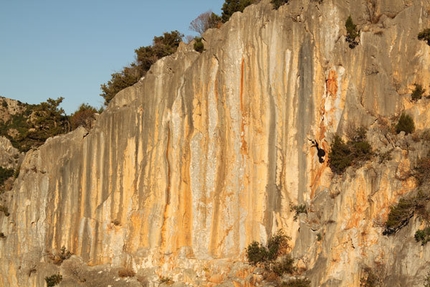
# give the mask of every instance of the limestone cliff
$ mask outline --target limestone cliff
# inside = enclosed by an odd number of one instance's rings
[[[416,38],[420,30],[430,27],[430,0],[321,1],[293,1],[274,11],[269,1],[262,1],[236,14],[219,29],[211,29],[204,34],[205,51],[201,54],[193,51],[192,45],[182,45],[174,55],[159,60],[139,83],[120,92],[100,116],[91,132],[81,128],[69,134],[49,139],[44,145],[27,153],[8,201],[9,217],[0,215],[0,230],[6,236],[0,239],[0,286],[45,286],[45,277],[60,272],[63,276],[62,286],[157,286],[160,278],[170,277],[175,281],[197,286],[253,286],[257,285],[252,269],[238,263],[245,260],[244,249],[253,240],[264,241],[281,228],[292,237],[293,253],[313,286],[360,286],[363,267],[380,268],[380,276],[387,286],[419,286],[428,271],[426,264],[430,259],[429,247],[415,242],[413,235],[422,220],[415,216],[408,225],[393,236],[382,236],[383,226],[391,205],[417,187],[410,172],[417,160],[427,153],[428,144],[409,136],[390,134],[387,129],[404,110],[414,118],[419,136],[430,123],[429,99],[410,102],[410,95],[416,82],[427,88],[430,84],[430,46]],[[365,126],[374,151],[381,154],[390,150],[392,158],[384,161],[377,156],[360,168],[350,168],[342,175],[333,175],[325,160],[322,164],[308,139],[316,140],[326,152],[335,134],[345,135],[350,127]],[[345,40],[345,21],[350,14],[361,31],[358,46],[351,50]],[[137,272],[137,279],[123,279],[110,275],[120,268],[129,268]],[[75,255],[59,266],[52,263],[63,246]],[[309,213],[294,221],[290,205],[307,204]]]

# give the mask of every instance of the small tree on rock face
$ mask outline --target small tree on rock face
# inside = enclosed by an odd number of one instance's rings
[[[356,40],[356,39],[360,34],[358,30],[357,31],[357,26],[354,24],[352,19],[350,15],[345,22],[346,32],[347,30],[346,40],[349,44],[349,46],[351,49],[355,48],[358,44],[358,42]]]

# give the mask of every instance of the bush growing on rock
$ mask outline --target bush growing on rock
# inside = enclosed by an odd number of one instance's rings
[[[425,245],[426,243],[430,241],[430,227],[428,227],[426,228],[417,230],[415,233],[414,237],[417,242],[421,242],[421,245]]]
[[[249,263],[253,265],[258,265],[264,267],[266,274],[266,278],[271,277],[277,278],[285,274],[293,274],[296,270],[294,264],[294,260],[289,253],[290,247],[288,242],[291,238],[286,235],[280,230],[278,233],[270,238],[265,246],[258,242],[254,241],[246,248],[246,253]]]
[[[412,199],[401,198],[396,205],[390,207],[390,211],[388,215],[388,218],[385,224],[385,230],[383,231],[383,235],[390,235],[395,233],[402,228],[407,225],[411,217],[413,216],[415,207],[414,200]]]
[[[417,100],[421,99],[425,91],[425,89],[423,89],[422,85],[418,84],[415,84],[415,88],[412,93],[411,96],[411,100],[416,102]]]
[[[360,34],[357,28],[356,23],[355,25],[350,15],[346,20],[345,25],[347,33],[345,40],[349,43],[349,47],[352,49],[356,47],[358,45],[358,41],[356,39]]]
[[[48,287],[52,287],[58,285],[62,280],[62,275],[60,274],[55,274],[48,277],[45,277],[45,281],[46,281]]]
[[[340,136],[336,135],[333,140],[328,157],[329,158],[328,163],[332,171],[337,174],[341,174],[345,171],[347,167],[369,160],[373,154],[371,146],[366,139],[366,128],[357,128],[354,133],[350,135],[350,139],[345,143]]]
[[[301,213],[307,214],[307,209],[306,204],[301,204],[299,205],[291,205],[290,207],[290,211],[292,212],[294,211],[295,213],[293,219],[295,222],[298,218]]]
[[[247,257],[249,262],[254,265],[261,263],[265,263],[272,262],[278,258],[278,256],[285,255],[290,248],[288,242],[291,239],[280,230],[276,235],[272,236],[268,241],[267,246],[263,246],[261,243],[254,241],[246,248]]]
[[[397,124],[396,123],[395,129],[397,134],[403,131],[407,134],[413,133],[415,130],[415,126],[412,117],[404,113],[402,113]]]
[[[430,28],[426,28],[428,29],[424,29],[423,31],[419,32],[418,37],[419,40],[424,41],[430,46]]]
[[[194,50],[200,53],[202,53],[204,50],[204,45],[202,41],[202,38],[200,37],[195,37],[194,40],[195,40],[194,45]]]
[[[428,222],[430,218],[430,214],[426,207],[430,199],[430,195],[422,190],[419,190],[413,193],[416,193],[405,198],[401,198],[397,204],[390,207],[390,211],[388,215],[387,221],[385,224],[385,228],[382,235],[390,235],[394,234],[399,230],[408,224],[410,219],[416,214]]]
[[[414,176],[417,180],[419,185],[421,185],[426,182],[430,179],[430,157],[428,154],[426,157],[422,158],[417,161],[417,165],[414,169]]]

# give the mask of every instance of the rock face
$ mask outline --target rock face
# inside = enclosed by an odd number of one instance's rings
[[[426,264],[430,259],[430,249],[415,242],[413,235],[422,220],[415,216],[408,225],[392,237],[382,236],[383,226],[391,206],[417,186],[410,172],[417,160],[427,153],[428,145],[424,140],[413,140],[413,135],[396,135],[388,132],[394,118],[405,111],[414,118],[418,136],[430,123],[429,102],[426,98],[411,104],[410,95],[416,82],[426,88],[430,83],[430,47],[416,38],[419,31],[430,26],[430,0],[352,1],[331,0],[317,1],[294,1],[274,11],[269,1],[263,1],[235,14],[222,28],[205,32],[205,51],[201,54],[192,50],[192,45],[182,45],[178,52],[157,62],[139,83],[120,92],[101,115],[90,132],[82,128],[66,135],[52,138],[39,148],[27,153],[10,197],[8,217],[0,215],[0,228],[6,238],[0,238],[0,286],[45,286],[45,277],[59,272],[63,275],[62,286],[108,286],[106,282],[91,282],[96,277],[123,268],[133,269],[138,275],[133,279],[112,279],[111,286],[157,286],[156,280],[167,277],[197,286],[215,286],[233,277],[238,278],[234,286],[254,286],[247,278],[250,273],[232,261],[244,260],[244,250],[252,240],[264,241],[281,228],[292,238],[293,254],[314,286],[359,286],[365,267],[373,268],[388,286],[416,286],[422,283],[428,271]],[[391,153],[391,159],[383,161],[380,156],[360,167],[350,168],[342,175],[333,175],[326,161],[321,162],[309,139],[314,140],[327,152],[335,134],[345,136],[349,129],[365,125],[374,151]],[[351,50],[345,40],[345,21],[350,14],[361,31],[358,46]],[[290,205],[307,204],[309,213],[294,221]],[[62,246],[75,255],[60,266],[54,265],[51,259],[61,255]],[[86,271],[79,272],[78,264],[86,265]]]

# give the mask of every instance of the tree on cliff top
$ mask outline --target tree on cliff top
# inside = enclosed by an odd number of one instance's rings
[[[234,13],[240,11],[238,12],[243,12],[244,8],[252,4],[257,2],[257,0],[226,0],[222,8],[222,13],[221,18],[224,23],[228,21],[232,15]]]
[[[216,28],[220,26],[222,21],[221,22],[221,17],[211,11],[207,11],[207,12],[201,14],[195,19],[190,23],[190,25],[189,29],[196,32],[201,35],[206,31],[211,28]]]
[[[59,107],[64,98],[61,97],[55,100],[50,98],[46,101],[36,105],[22,104],[22,112],[11,115],[11,118],[5,122],[0,121],[0,135],[4,136],[10,140],[13,146],[23,152],[27,151],[32,148],[37,147],[43,144],[47,138],[55,136],[59,134],[65,133],[70,131],[70,126],[68,118],[65,114],[63,109]]]
[[[138,82],[141,77],[145,75],[152,65],[159,59],[174,53],[182,40],[183,35],[176,30],[169,33],[167,32],[158,37],[154,37],[152,45],[141,47],[135,50],[136,56],[136,61],[127,67],[124,67],[122,71],[111,74],[111,79],[106,84],[102,84],[101,87],[102,93],[100,94],[105,100],[104,104],[107,105],[119,91],[133,85]]]
[[[93,122],[95,118],[95,114],[99,112],[93,107],[88,104],[81,104],[78,109],[78,110],[73,113],[70,117],[70,121],[72,130],[73,130],[81,126],[88,129],[92,128]]]

